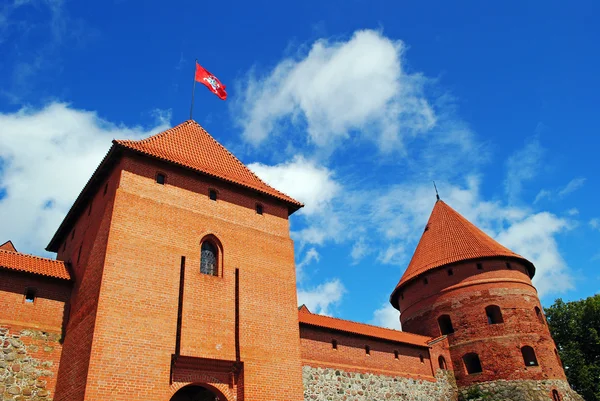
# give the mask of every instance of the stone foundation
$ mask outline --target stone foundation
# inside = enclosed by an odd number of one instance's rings
[[[326,368],[316,368],[309,366],[303,366],[304,401],[370,401],[377,400],[432,401],[457,401],[457,391],[453,373],[449,371],[438,370],[436,374],[436,381],[429,381],[396,376],[390,376],[367,373],[346,372],[340,369]]]
[[[561,401],[585,401],[581,396],[571,389],[567,381],[561,380],[518,380],[512,381],[498,380],[473,385],[460,389],[459,401],[511,401],[515,400],[522,401],[546,401],[553,400],[551,392],[555,389],[559,392]]]
[[[6,327],[0,327],[0,400],[9,401],[25,401],[52,400],[50,390],[54,385],[57,365],[54,361],[60,353],[59,334],[42,332],[35,330],[24,329],[13,333]]]

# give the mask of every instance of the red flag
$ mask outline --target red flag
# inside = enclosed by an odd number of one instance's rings
[[[195,80],[205,85],[207,88],[221,99],[224,100],[227,98],[226,87],[213,75],[208,71],[202,67],[199,63],[196,62],[196,67]]]

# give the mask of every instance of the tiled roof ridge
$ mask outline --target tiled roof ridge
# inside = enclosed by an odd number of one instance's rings
[[[304,206],[301,202],[297,201],[287,194],[273,187],[261,179],[238,158],[223,145],[218,141],[195,120],[187,120],[164,131],[140,140],[114,140],[113,142],[126,147],[129,144],[150,144],[163,137],[173,133],[177,129],[181,127],[192,125],[192,124],[199,128],[204,134],[220,148],[226,152],[240,167],[250,173],[252,177],[259,181],[262,184],[280,196],[276,196],[299,206]],[[255,188],[249,184],[233,180],[224,176],[206,171],[202,171],[206,174],[253,189],[265,194],[273,196],[275,194],[269,194],[265,191],[259,188]]]
[[[70,280],[71,278],[69,271],[65,262],[63,261],[52,259],[24,253],[4,250],[0,248],[0,268],[5,268],[5,269],[61,279]]]
[[[28,254],[20,252],[10,251],[4,249],[0,249],[0,252],[5,253],[18,254],[16,255],[32,258],[43,261],[61,264],[65,264],[65,262],[63,261],[58,260],[49,258],[41,257],[36,255]]]
[[[310,312],[306,312],[302,310],[299,310],[299,313],[310,316],[319,318],[332,320],[344,323],[349,323],[369,328],[373,328],[395,334],[407,335],[412,337],[429,341],[431,340],[431,337],[421,335],[400,330],[392,329],[385,327],[350,320],[329,316],[319,314]],[[301,321],[301,323],[323,327],[316,324],[310,322]],[[330,327],[333,329],[344,331],[349,331],[336,327]]]

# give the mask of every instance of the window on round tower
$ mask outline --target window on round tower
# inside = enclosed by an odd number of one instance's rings
[[[446,335],[454,333],[454,331],[451,319],[449,315],[441,315],[438,319],[438,324],[442,335]]]
[[[488,324],[497,324],[504,323],[502,313],[500,307],[496,305],[490,305],[485,308],[488,322]]]
[[[533,348],[529,346],[525,346],[521,348],[521,350],[525,366],[538,366],[538,362]]]
[[[552,392],[553,401],[561,401],[560,395],[559,394],[557,390],[555,389],[553,389]]]
[[[202,274],[213,275],[215,276],[218,275],[218,264],[217,266],[218,258],[218,254],[217,249],[215,245],[209,241],[203,241],[201,248],[201,262],[200,271]]]
[[[482,373],[482,368],[480,360],[478,354],[474,353],[468,353],[464,355],[462,359],[468,374]]]
[[[447,365],[444,357],[443,356],[439,356],[438,360],[439,368],[443,370],[447,370]]]
[[[536,306],[534,309],[536,316],[536,317],[541,324],[545,324],[545,321],[542,313],[540,308]]]

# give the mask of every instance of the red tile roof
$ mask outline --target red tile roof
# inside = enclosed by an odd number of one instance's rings
[[[415,334],[380,327],[316,314],[311,313],[304,305],[298,310],[299,323],[302,324],[313,326],[355,334],[386,340],[404,343],[424,347],[428,347],[428,343],[432,338]]]
[[[0,246],[0,250],[5,250],[14,252],[18,252],[17,251],[15,247],[11,240],[7,241],[1,245]]]
[[[425,272],[455,262],[492,257],[506,257],[520,259],[529,269],[532,278],[535,270],[532,264],[524,258],[503,246],[486,234],[441,200],[437,200],[428,222],[411,260],[405,272],[391,296],[392,305],[397,306],[397,302],[394,295],[401,286]]]
[[[0,268],[36,274],[61,279],[70,280],[70,275],[64,262],[11,251],[1,249],[0,252]]]
[[[303,206],[300,202],[273,188],[260,179],[238,159],[210,135],[206,130],[193,120],[188,120],[168,130],[145,139],[136,141],[130,140],[115,140],[114,143],[123,147],[185,167],[235,184],[243,186],[284,201],[292,206],[293,212]]]

